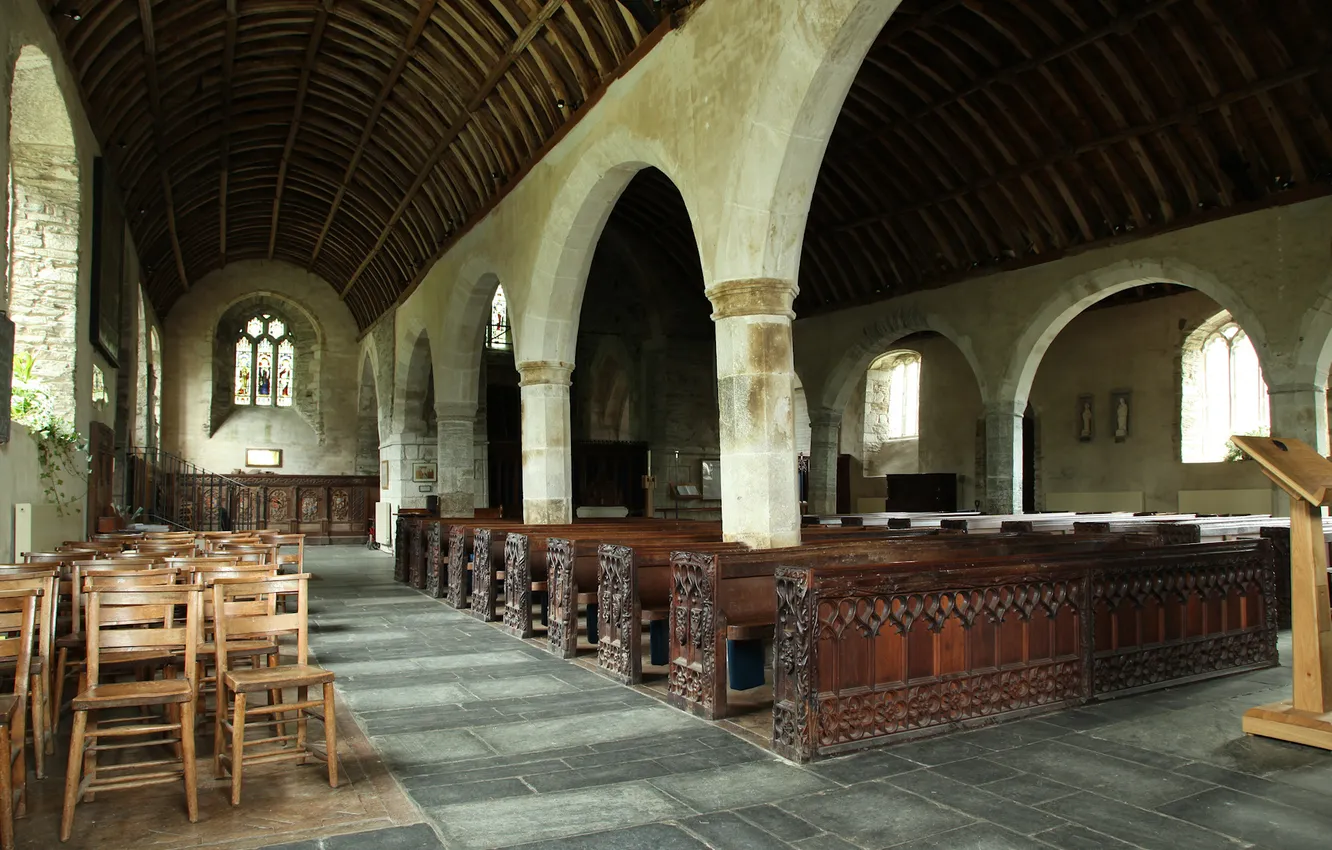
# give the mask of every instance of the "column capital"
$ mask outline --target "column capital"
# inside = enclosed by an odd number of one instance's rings
[[[811,427],[840,427],[844,416],[842,412],[828,408],[811,408],[809,412]]]
[[[789,319],[796,318],[792,307],[798,288],[795,282],[790,280],[767,278],[732,280],[715,284],[707,289],[705,293],[713,305],[712,319],[716,321],[721,319],[746,316],[779,316]]]
[[[987,419],[993,417],[1007,417],[1022,418],[1025,414],[1026,404],[1019,404],[1013,401],[1003,401],[984,404],[984,415]]]
[[[452,421],[458,422],[462,421],[471,422],[476,419],[477,409],[477,403],[471,402],[438,401],[434,406],[437,422]]]
[[[571,385],[571,374],[574,368],[573,364],[560,361],[528,361],[516,364],[520,375],[520,387],[539,385],[550,385],[567,387]]]

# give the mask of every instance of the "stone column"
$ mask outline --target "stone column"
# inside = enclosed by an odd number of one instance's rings
[[[531,524],[566,524],[573,520],[570,424],[570,391],[572,364],[556,361],[534,361],[518,364],[521,397],[524,522]]]
[[[435,406],[437,420],[437,477],[436,490],[440,503],[440,515],[446,517],[467,517],[473,515],[475,498],[473,457],[476,408],[475,404],[454,402],[438,402]]]
[[[1326,389],[1312,384],[1284,384],[1269,386],[1270,433],[1273,437],[1298,439],[1315,448],[1320,454],[1327,455],[1329,451],[1328,419]],[[1290,516],[1290,498],[1278,487],[1272,486],[1272,515],[1277,516]]]
[[[418,483],[412,481],[412,467],[415,462],[428,462],[436,459],[437,445],[419,433],[405,432],[392,435],[380,446],[380,461],[387,461],[389,466],[389,483],[385,497],[397,508],[425,508],[430,492],[422,492]]]
[[[723,539],[742,542],[759,549],[796,545],[800,539],[793,401],[792,305],[797,289],[792,281],[770,279],[732,280],[711,287],[706,293],[712,303],[716,335],[722,476]]]
[[[827,515],[836,512],[837,461],[840,447],[840,430],[843,416],[842,412],[829,409],[810,409],[811,437],[809,464],[809,513]]]
[[[987,405],[985,409],[985,445],[986,470],[984,511],[991,514],[1007,514],[1020,513],[1022,509],[1023,471],[1023,413],[1010,404]]]

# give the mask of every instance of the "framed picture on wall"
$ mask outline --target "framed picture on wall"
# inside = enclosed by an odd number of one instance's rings
[[[283,464],[283,453],[281,449],[262,449],[246,448],[245,465],[249,467],[270,468],[280,468]]]
[[[700,461],[701,498],[707,500],[718,500],[722,499],[721,482],[721,463],[720,458],[705,458]]]
[[[431,462],[414,462],[412,468],[412,480],[419,483],[423,482],[432,483],[436,481],[437,468],[435,463]]]
[[[389,463],[386,459],[381,462],[381,471],[380,475],[381,479],[381,489],[385,490],[389,489]]]

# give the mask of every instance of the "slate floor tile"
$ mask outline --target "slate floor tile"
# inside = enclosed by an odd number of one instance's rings
[[[1031,719],[1002,724],[972,733],[960,736],[960,740],[969,744],[993,750],[1008,749],[1069,734],[1069,729],[1035,719]]]
[[[808,769],[835,782],[846,785],[878,779],[920,769],[921,765],[898,756],[887,750],[872,750],[866,752],[813,763]]]
[[[716,811],[772,802],[800,795],[806,795],[834,787],[832,783],[812,773],[791,765],[775,761],[680,774],[652,780],[653,785],[701,812]]]
[[[1176,772],[1306,811],[1323,817],[1332,811],[1327,792],[1332,786],[1324,786],[1322,794],[1286,783],[1271,781],[1251,775],[1218,767],[1201,762],[1194,762],[1179,768]]]
[[[1010,780],[1001,780],[981,785],[987,791],[1028,806],[1035,806],[1051,800],[1077,793],[1080,789],[1038,775],[1026,773],[1019,773]]]
[[[439,784],[410,787],[408,791],[414,802],[422,808],[438,807],[453,804],[531,795],[534,790],[520,778],[509,778],[470,782],[461,782],[445,781]]]
[[[738,809],[737,814],[768,832],[787,841],[794,841],[810,837],[819,833],[819,828],[772,805],[761,805]]]
[[[442,850],[443,846],[434,831],[425,823],[411,826],[396,827],[286,844],[269,846],[263,850],[360,850],[373,847],[377,850]]]
[[[1053,814],[1147,850],[1224,850],[1251,846],[1187,822],[1088,793],[1082,792],[1044,804],[1040,808]]]
[[[885,780],[889,784],[932,801],[961,811],[973,817],[993,823],[1020,834],[1029,835],[1062,825],[1065,821],[1046,812],[1019,804],[981,789],[952,780],[931,771],[921,771]]]
[[[680,826],[701,838],[714,850],[760,850],[771,847],[788,847],[786,843],[775,838],[769,833],[755,826],[731,812],[720,812],[698,816],[681,821]]]
[[[1206,790],[1210,784],[1193,778],[1056,742],[1045,742],[1022,748],[993,754],[990,758],[1008,766],[1131,804],[1150,808]]]
[[[947,763],[930,769],[930,772],[967,784],[978,785],[1005,780],[1020,775],[1018,770],[986,759],[980,758]]]
[[[862,850],[858,846],[832,834],[825,833],[817,836],[793,842],[791,846],[800,850]]]
[[[799,797],[777,804],[784,810],[837,836],[867,847],[885,847],[917,838],[936,830],[940,823],[964,825],[973,819],[914,795],[896,793],[891,785],[876,781],[815,795]]]
[[[573,717],[489,727],[477,730],[475,734],[501,754],[537,751],[562,746],[596,743],[610,739],[638,738],[650,732],[677,731],[694,727],[700,722],[685,714],[664,706],[654,705],[638,709],[582,714]]]
[[[639,760],[615,764],[609,764],[594,768],[584,768],[526,774],[525,781],[535,790],[540,793],[570,790],[666,776],[673,772],[669,764],[651,760]]]
[[[893,850],[1046,850],[1046,845],[1021,835],[987,824],[973,824],[945,831],[939,831],[904,843],[889,845]]]
[[[652,824],[625,829],[520,845],[516,850],[707,850],[707,846],[678,827],[666,824]]]
[[[1283,850],[1326,850],[1332,843],[1332,819],[1289,807],[1228,788],[1218,788],[1157,808],[1162,813],[1263,846],[1279,847]]]
[[[992,751],[967,742],[964,736],[952,736],[938,737],[892,747],[893,755],[927,766],[934,766],[987,755]]]
[[[1037,839],[1060,850],[1132,850],[1133,846],[1103,833],[1099,833],[1080,825],[1068,824],[1037,835]]]
[[[1154,749],[1150,749],[1123,743],[1103,737],[1103,733],[1093,733],[1068,736],[1060,739],[1061,743],[1167,771],[1172,770],[1191,760]],[[1173,728],[1179,729],[1184,725],[1176,719],[1172,724]]]

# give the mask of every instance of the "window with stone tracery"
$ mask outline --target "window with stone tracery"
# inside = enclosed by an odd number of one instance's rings
[[[1253,342],[1228,313],[1223,312],[1202,325],[1186,340],[1183,353],[1182,434],[1182,459],[1186,462],[1213,462],[1225,460],[1230,452],[1230,436],[1237,434],[1268,434],[1270,429],[1268,390]]]
[[[262,313],[253,316],[244,323],[235,345],[233,401],[236,405],[266,407],[291,407],[294,397],[295,348],[287,322],[272,313]]]
[[[487,326],[485,345],[487,349],[498,350],[512,350],[512,342],[506,298],[502,285],[496,289],[491,306]]]
[[[919,395],[921,356],[912,350],[887,353],[871,365],[869,379],[867,383],[866,424],[874,423],[877,431],[885,440],[912,439],[919,435]]]

